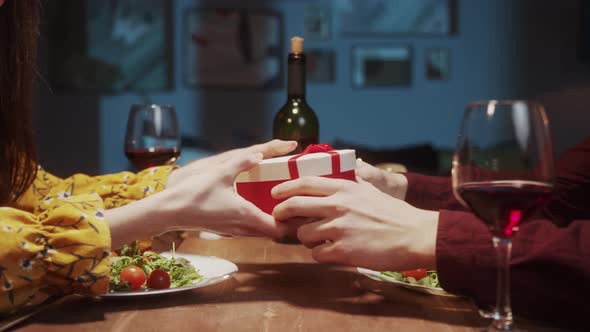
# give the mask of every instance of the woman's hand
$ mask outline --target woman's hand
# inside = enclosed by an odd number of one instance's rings
[[[306,246],[313,249],[313,257],[320,262],[332,262],[364,267],[376,270],[408,270],[418,268],[435,268],[435,246],[439,213],[417,209],[402,201],[385,194],[370,184],[362,180],[358,183],[346,180],[317,177],[303,177],[298,179],[280,184],[273,188],[272,194],[275,199],[289,198],[274,208],[273,215],[277,220],[289,223],[288,219],[296,217],[309,217],[318,220],[302,226],[298,230],[298,238]]]
[[[357,158],[356,168],[355,170],[357,176],[371,184],[383,192],[393,197],[404,200],[406,195],[408,182],[406,177],[400,173],[393,173],[384,171],[373,166]]]
[[[297,141],[291,141],[273,140],[265,143],[254,145],[244,148],[232,150],[209,157],[194,161],[172,172],[168,179],[167,188],[173,187],[183,182],[189,177],[215,167],[244,153],[262,153],[264,159],[285,155],[295,149],[297,145]]]
[[[254,205],[238,195],[234,188],[234,180],[239,173],[247,170],[256,165],[265,157],[272,157],[288,153],[296,147],[296,142],[275,140],[270,142],[241,149],[233,150],[194,162],[173,172],[170,176],[165,190],[123,207],[107,210],[105,214],[111,229],[112,247],[116,248],[131,241],[156,236],[169,231],[180,230],[203,229],[224,234],[247,236],[256,236],[281,237],[286,233],[287,225],[277,223],[273,217],[263,212]]]
[[[286,225],[277,224],[273,217],[263,212],[257,207],[236,193],[234,186],[235,179],[240,172],[246,171],[258,164],[262,159],[285,154],[293,150],[297,143],[293,141],[286,141],[274,140],[269,142],[241,149],[232,150],[215,156],[191,163],[183,168],[172,173],[175,177],[169,180],[167,190],[172,197],[172,203],[173,209],[178,211],[177,216],[178,228],[203,228],[216,232],[241,236],[260,236],[279,237],[283,235]]]
[[[171,228],[188,229],[205,229],[215,232],[243,236],[261,236],[278,237],[282,236],[285,226],[276,223],[273,217],[263,212],[257,207],[237,194],[234,188],[234,180],[239,173],[247,170],[256,165],[264,158],[261,152],[242,151],[228,159],[215,163],[184,179],[173,187],[162,192],[168,191],[169,210],[176,211],[176,217]]]

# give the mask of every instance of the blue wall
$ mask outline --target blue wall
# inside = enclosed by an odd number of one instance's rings
[[[321,141],[332,142],[338,138],[356,144],[365,144],[374,147],[395,147],[411,144],[429,142],[437,147],[452,148],[464,105],[473,100],[523,97],[523,82],[519,78],[522,62],[517,60],[523,37],[519,29],[521,10],[512,0],[460,0],[458,10],[458,33],[451,36],[431,37],[344,38],[338,35],[337,22],[333,22],[331,39],[319,42],[306,41],[306,48],[330,48],[336,52],[336,81],[331,84],[308,84],[308,99],[320,118]],[[198,6],[199,2],[177,0],[175,4],[175,88],[173,92],[150,95],[147,100],[156,103],[168,103],[176,106],[183,134],[206,137],[225,147],[239,145],[235,134],[267,140],[271,137],[271,123],[275,112],[285,99],[285,91],[235,91],[201,90],[185,86],[182,81],[181,43],[183,10]],[[352,89],[351,84],[350,62],[351,46],[356,44],[404,44],[412,46],[413,57],[412,86],[407,88]],[[113,172],[125,169],[129,165],[122,152],[122,144],[128,109],[132,103],[146,102],[146,98],[135,95],[119,95],[100,97],[99,111],[101,172]],[[445,81],[428,81],[425,77],[424,58],[426,47],[449,47],[451,56],[451,77]],[[303,33],[303,16],[305,5],[313,1],[265,1],[266,5],[283,13],[285,39]],[[260,6],[260,1],[247,1],[250,7]],[[245,7],[243,1],[238,4]]]

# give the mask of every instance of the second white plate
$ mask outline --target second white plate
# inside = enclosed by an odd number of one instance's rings
[[[358,272],[374,280],[384,282],[392,283],[397,285],[401,287],[424,293],[441,296],[457,297],[458,296],[447,292],[441,288],[431,287],[420,285],[416,285],[403,282],[397,280],[393,278],[387,276],[379,272],[368,269],[357,267]]]

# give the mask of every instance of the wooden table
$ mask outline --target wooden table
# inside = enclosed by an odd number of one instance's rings
[[[189,237],[177,251],[222,257],[235,263],[240,267],[235,277],[216,285],[179,293],[150,297],[119,299],[74,298],[62,304],[48,308],[17,327],[19,331],[247,331],[438,331],[477,331],[488,322],[479,318],[473,303],[464,298],[450,298],[419,293],[386,283],[374,281],[357,273],[355,268],[315,263],[309,250],[300,245],[280,244],[267,239],[244,238],[209,240]],[[527,322],[518,321],[520,327],[530,331],[558,331]]]

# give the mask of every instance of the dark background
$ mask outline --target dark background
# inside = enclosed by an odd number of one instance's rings
[[[589,4],[582,0],[457,0],[456,33],[448,36],[370,36],[345,36],[339,33],[337,20],[332,16],[330,39],[316,41],[306,40],[306,49],[329,49],[335,52],[335,81],[327,83],[308,83],[308,100],[318,115],[321,128],[321,140],[342,147],[355,147],[376,159],[407,163],[410,169],[435,173],[446,172],[464,104],[473,100],[527,98],[538,100],[545,105],[551,124],[556,154],[586,136],[590,127],[590,15]],[[292,0],[207,1],[176,0],[172,2],[170,47],[174,66],[174,89],[146,94],[54,93],[47,73],[56,60],[54,48],[68,48],[61,33],[64,25],[80,27],[69,32],[73,38],[83,38],[85,22],[83,15],[73,19],[66,11],[83,10],[83,1],[61,1],[44,1],[39,70],[42,77],[36,102],[36,133],[42,163],[48,170],[63,176],[76,172],[95,174],[128,169],[122,146],[127,111],[132,103],[152,102],[176,105],[183,136],[197,138],[196,142],[217,151],[270,139],[273,115],[285,99],[284,89],[210,89],[187,86],[182,82],[183,14],[187,9],[205,6],[213,7],[271,9],[282,14],[284,40],[303,33],[305,6],[316,3],[332,6],[332,1]],[[354,45],[381,45],[409,45],[412,51],[411,86],[405,87],[352,88],[350,52]],[[451,71],[446,81],[427,80],[424,58],[427,48],[442,47],[450,50]]]

